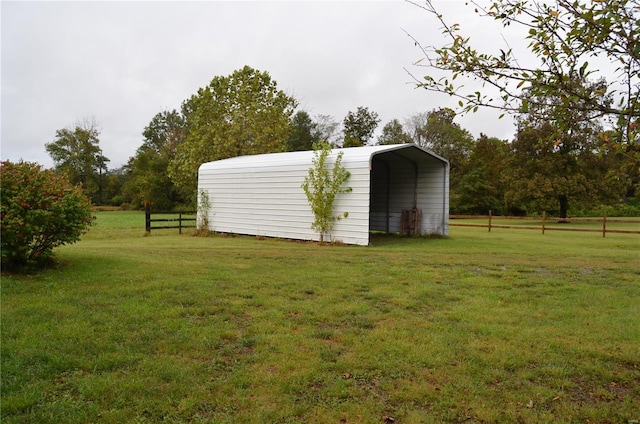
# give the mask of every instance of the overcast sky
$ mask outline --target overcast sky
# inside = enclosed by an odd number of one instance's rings
[[[54,165],[45,150],[45,144],[54,140],[56,130],[71,126],[84,119],[95,119],[101,131],[100,143],[111,169],[124,165],[142,143],[141,132],[156,113],[169,109],[179,109],[182,102],[217,76],[226,76],[246,65],[269,73],[281,89],[299,100],[299,107],[313,115],[332,115],[340,124],[348,112],[363,106],[378,113],[381,120],[378,131],[391,119],[403,121],[413,114],[456,104],[451,98],[416,89],[404,67],[420,77],[427,71],[412,64],[423,56],[406,32],[425,44],[437,44],[443,37],[432,17],[416,6],[402,1],[383,1],[195,2],[2,2],[0,6],[1,20],[1,159],[35,161],[48,167]],[[510,140],[515,131],[510,119],[497,120],[498,113],[481,112],[456,119],[458,123],[477,137],[481,133]],[[468,28],[480,29],[471,8],[461,0],[435,1],[446,15],[457,18]],[[501,34],[485,30],[479,35],[500,44]]]

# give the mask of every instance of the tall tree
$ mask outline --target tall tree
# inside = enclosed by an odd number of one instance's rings
[[[368,107],[358,107],[355,113],[349,111],[343,122],[344,130],[343,128],[344,136],[343,147],[354,147],[363,146],[369,143],[374,134],[380,120],[377,113],[373,111],[369,111]]]
[[[469,157],[473,147],[474,140],[472,135],[458,124],[454,122],[456,115],[452,109],[446,108],[440,108],[428,112],[425,126],[420,130],[422,143],[421,147],[428,149],[448,160],[450,167],[450,195],[451,201],[450,206],[453,211],[459,209],[454,200],[459,199],[458,192],[458,188],[469,162]]]
[[[640,206],[640,167],[636,158],[625,149],[621,149],[619,145],[610,143],[609,140],[616,135],[606,131],[602,136],[600,145],[598,150],[599,154],[598,156],[603,159],[605,170],[604,174],[606,181],[618,183],[622,185],[622,191],[621,202],[624,203],[634,202]]]
[[[430,150],[446,159],[450,162],[451,171],[453,175],[462,170],[468,162],[473,145],[474,140],[472,135],[458,124],[454,122],[456,114],[452,109],[446,108],[440,108],[428,112],[426,123],[422,131],[423,147]]]
[[[107,204],[115,206],[121,206],[125,201],[123,194],[123,188],[127,178],[125,167],[122,166],[118,168],[108,170],[106,176],[103,180],[103,204]]]
[[[144,129],[142,134],[145,140],[140,148],[144,150],[151,149],[160,154],[165,153],[171,155],[175,154],[177,148],[185,139],[187,134],[186,121],[186,116],[175,110],[165,110],[155,115],[150,122]]]
[[[500,109],[507,113],[530,113],[531,102],[550,96],[560,96],[568,101],[566,107],[579,113],[587,110],[596,115],[609,117],[615,129],[610,141],[640,160],[640,134],[638,124],[640,117],[640,3],[636,0],[596,1],[570,0],[542,1],[494,0],[485,8],[474,1],[470,2],[476,14],[513,31],[521,29],[523,38],[529,41],[527,57],[517,57],[508,44],[493,51],[475,46],[459,24],[454,24],[438,11],[431,0],[416,5],[430,13],[440,25],[447,40],[443,46],[427,46],[422,48],[425,57],[420,64],[438,72],[445,71],[448,75],[440,78],[429,75],[418,81],[418,85],[430,91],[446,93],[458,98],[462,110],[474,111],[483,106]],[[602,87],[603,92],[594,92],[582,85],[571,84],[575,74],[582,78],[610,77]],[[474,92],[465,92],[463,77],[482,82],[482,88]],[[527,93],[534,93],[534,98],[529,97]]]
[[[154,210],[172,210],[181,199],[178,194],[179,192],[167,175],[167,170],[169,162],[169,156],[162,155],[151,149],[144,149],[140,148],[129,160],[125,166],[126,172],[126,180],[122,189],[124,200],[132,206],[137,208],[141,208],[145,201],[149,201]]]
[[[125,166],[126,178],[123,188],[123,195],[125,201],[136,207],[141,207],[145,201],[149,201],[155,210],[170,210],[180,203],[188,203],[189,193],[182,192],[174,185],[168,175],[168,167],[171,160],[175,157],[177,149],[184,141],[186,137],[186,124],[184,116],[175,110],[157,113],[142,132],[144,139],[143,143],[137,150],[135,155],[131,157]]]
[[[504,173],[508,166],[510,155],[510,148],[507,141],[481,134],[475,143],[469,158],[469,167],[461,177],[456,196],[451,202],[456,208],[452,213],[485,214],[491,211],[495,214],[505,214],[504,203],[504,194],[505,190]]]
[[[338,146],[341,142],[340,138],[339,129],[340,124],[335,119],[333,116],[320,114],[315,117],[315,136],[319,141],[328,143],[334,147]]]
[[[413,143],[417,144],[419,146],[426,146],[427,142],[424,137],[424,131],[426,127],[429,115],[429,112],[419,112],[405,119],[403,127],[408,136],[412,139]]]
[[[313,150],[313,144],[321,140],[318,136],[317,124],[314,122],[306,111],[299,111],[292,117],[292,129],[288,141],[288,151],[296,151]]]
[[[291,117],[296,106],[296,100],[277,88],[277,84],[267,72],[261,72],[247,66],[225,77],[215,77],[206,87],[202,88],[183,105],[183,111],[188,111],[187,118],[188,133],[184,143],[178,146],[176,156],[169,165],[169,175],[176,185],[186,189],[195,190],[198,167],[204,162],[245,155],[286,151],[291,125]]]
[[[602,198],[603,194],[599,189],[600,184],[598,176],[591,173],[585,166],[596,153],[598,146],[598,135],[603,132],[598,120],[598,113],[585,108],[576,107],[574,103],[581,103],[581,99],[568,99],[558,94],[539,96],[537,90],[526,91],[525,99],[530,105],[529,112],[518,117],[518,134],[513,144],[515,155],[515,161],[509,169],[517,174],[512,185],[511,194],[536,201],[537,210],[558,211],[561,218],[567,218],[570,199],[577,201]],[[574,74],[573,79],[565,84],[583,86],[580,90],[597,99],[602,104],[606,104],[606,99],[599,99],[597,93],[604,93],[605,81],[589,82]],[[554,199],[557,203],[558,208],[551,208]],[[591,174],[593,178],[586,178]]]
[[[512,210],[520,209],[527,213],[541,213],[545,211],[555,213],[559,213],[561,217],[566,217],[569,203],[585,197],[587,180],[583,174],[579,172],[579,165],[576,157],[561,151],[562,146],[558,143],[556,130],[549,122],[537,127],[529,126],[520,129],[512,144],[513,156],[508,168],[506,199],[507,207]]]
[[[382,129],[382,133],[378,139],[378,143],[382,145],[399,144],[407,143],[411,143],[412,141],[411,137],[407,134],[405,132],[402,125],[398,119],[393,119],[386,124]]]
[[[86,120],[78,123],[73,127],[57,130],[56,137],[53,142],[45,144],[45,148],[53,160],[56,171],[65,174],[72,184],[82,184],[84,193],[95,203],[102,204],[102,198],[103,178],[107,170],[109,159],[104,156],[99,145],[99,130],[94,120]]]

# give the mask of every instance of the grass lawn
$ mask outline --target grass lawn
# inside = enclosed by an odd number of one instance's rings
[[[535,231],[452,227],[450,239],[411,239],[377,236],[372,247],[330,246],[247,237],[194,237],[163,229],[144,237],[144,214],[136,212],[99,212],[96,226],[79,243],[56,250],[62,266],[36,275],[3,275],[1,291],[1,418],[3,423],[121,423],[125,422],[296,423],[437,423],[441,422],[626,423],[640,420],[640,235],[552,232],[542,235]]]

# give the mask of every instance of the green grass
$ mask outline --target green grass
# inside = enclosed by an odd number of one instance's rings
[[[640,418],[640,239],[639,235],[550,232],[544,235],[531,231],[452,227],[449,239],[412,239],[378,236],[371,247],[329,246],[247,237],[194,237],[163,229],[144,237],[144,215],[138,212],[100,212],[96,225],[79,243],[56,250],[62,266],[37,275],[2,275],[2,357],[1,416],[3,423],[184,422],[239,423],[384,423],[383,417],[393,417],[397,423],[464,422],[574,422],[623,423]]]

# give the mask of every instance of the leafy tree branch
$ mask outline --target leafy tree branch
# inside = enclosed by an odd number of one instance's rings
[[[565,0],[539,1],[495,0],[486,9],[474,0],[469,3],[478,16],[496,21],[500,26],[521,29],[529,52],[526,62],[518,58],[509,44],[495,52],[488,52],[478,49],[457,23],[452,23],[439,11],[431,0],[421,3],[410,2],[433,16],[440,26],[447,42],[441,46],[424,46],[414,37],[410,35],[424,56],[416,65],[449,74],[443,77],[428,75],[421,78],[414,77],[417,85],[429,91],[449,94],[459,100],[458,104],[464,112],[476,111],[480,107],[499,109],[506,113],[530,113],[532,100],[556,95],[564,99],[567,110],[581,113],[588,112],[591,117],[606,117],[615,129],[617,143],[631,151],[640,152],[638,125],[640,114],[640,24],[640,4],[639,0],[597,1]],[[482,89],[471,92],[458,80],[459,76],[480,82]],[[601,83],[602,89],[595,91],[575,82],[593,78]],[[609,76],[603,77],[610,68]]]

